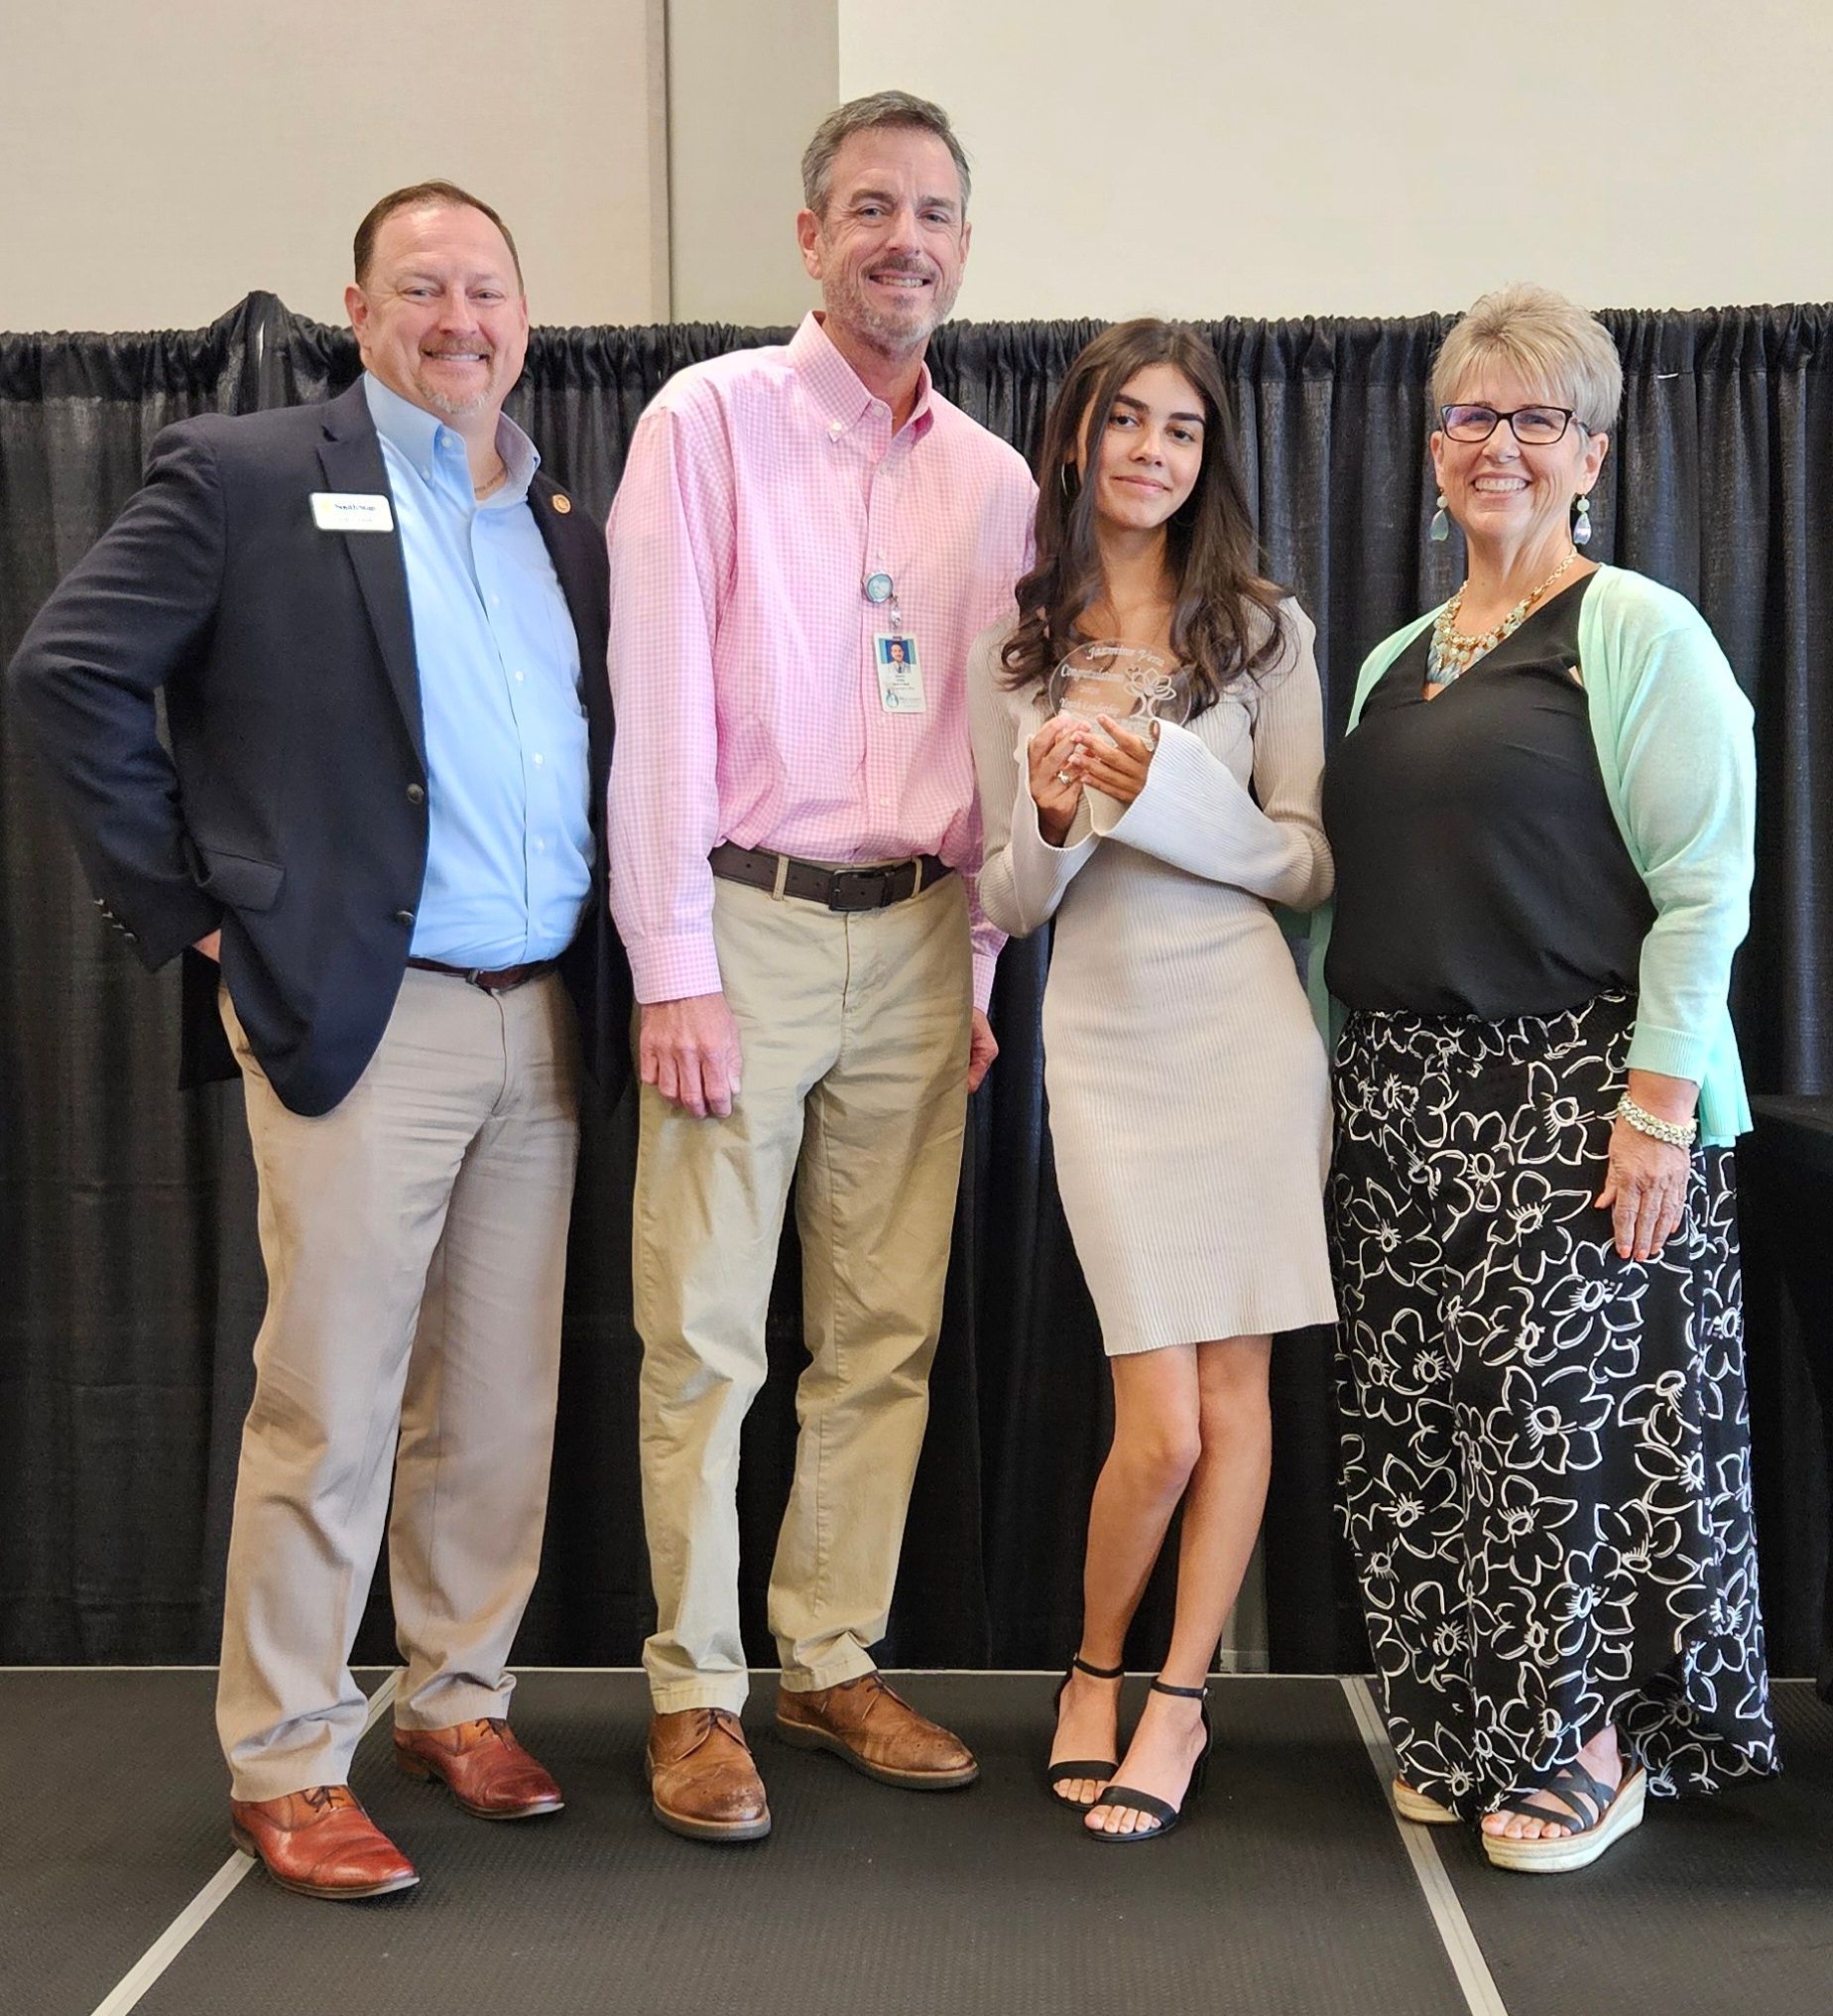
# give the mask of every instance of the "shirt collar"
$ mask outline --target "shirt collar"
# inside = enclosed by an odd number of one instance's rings
[[[379,434],[391,443],[429,485],[434,479],[436,458],[441,452],[462,458],[466,452],[461,439],[434,414],[402,397],[367,371],[362,380],[367,406]],[[507,471],[507,479],[492,499],[525,497],[542,458],[528,435],[504,414],[499,416],[495,445]]]
[[[827,335],[815,311],[807,312],[788,347],[792,365],[807,386],[817,408],[837,435],[854,427],[874,405],[882,409],[886,404],[867,388]],[[930,404],[932,381],[926,362],[921,367],[916,402],[907,426],[920,437],[932,425],[934,416]]]

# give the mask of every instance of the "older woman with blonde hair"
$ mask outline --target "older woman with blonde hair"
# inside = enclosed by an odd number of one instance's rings
[[[1645,1795],[1702,1789],[1774,1764],[1754,1557],[1731,1143],[1750,1122],[1727,1000],[1732,955],[1747,930],[1753,847],[1753,715],[1704,620],[1675,592],[1582,552],[1623,382],[1614,343],[1600,322],[1553,292],[1521,285],[1483,297],[1446,338],[1432,374],[1438,538],[1462,530],[1467,573],[1452,598],[1377,646],[1360,671],[1348,734],[1326,769],[1323,814],[1339,873],[1324,973],[1348,1015],[1335,1059],[1338,1136],[1328,1204],[1339,1275],[1344,1508],[1408,1820],[1479,1820],[1485,1853],[1506,1868],[1552,1871],[1584,1866],[1642,1819]]]

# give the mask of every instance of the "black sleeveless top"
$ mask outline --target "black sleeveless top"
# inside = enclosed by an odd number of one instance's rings
[[[1584,690],[1574,677],[1580,609],[1592,575],[1541,606],[1511,636],[1429,702],[1421,696],[1430,630],[1405,649],[1368,697],[1360,721],[1326,764],[1322,813],[1336,867],[1336,908],[1326,964],[1329,990],[1352,1008],[1502,1019],[1561,1013],[1603,990],[1636,988],[1641,947],[1655,912],[1615,822],[1599,772]]]

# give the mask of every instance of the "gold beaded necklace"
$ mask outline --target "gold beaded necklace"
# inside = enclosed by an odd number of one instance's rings
[[[1515,605],[1492,629],[1475,636],[1460,632],[1456,626],[1468,583],[1461,587],[1434,619],[1427,659],[1426,684],[1443,687],[1458,679],[1477,661],[1517,631],[1537,602],[1581,557],[1574,545],[1556,568]]]

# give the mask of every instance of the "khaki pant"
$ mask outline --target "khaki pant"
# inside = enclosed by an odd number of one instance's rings
[[[397,1637],[407,1667],[395,1718],[419,1729],[504,1712],[514,1681],[503,1670],[538,1568],[551,1451],[564,1257],[577,1140],[577,1039],[571,1003],[551,973],[501,996],[411,967],[379,1049],[352,1091],[326,1116],[291,1113],[271,1090],[223,994],[223,1017],[243,1074],[270,1296],[255,1351],[257,1385],[243,1436],[229,1556],[217,1722],[237,1799],[256,1800],[345,1779],[367,1704],[347,1666],[387,1520]]]
[[[644,1655],[658,1712],[708,1704],[740,1709],[748,1689],[739,1622],[736,1489],[741,1423],[766,1374],[765,1320],[791,1179],[795,1178],[808,1362],[796,1390],[799,1433],[794,1476],[771,1578],[768,1610],[788,1689],[825,1688],[873,1669],[868,1647],[884,1634],[927,1403],[961,1159],[971,1005],[970,949],[963,885],[955,875],[887,910],[848,915],[719,879],[712,919],[723,983],[743,1044],[742,1092],[729,1119],[692,1119],[643,1087],[633,1257],[636,1322],[642,1336],[641,1441],[644,1503],[659,1623]]]

